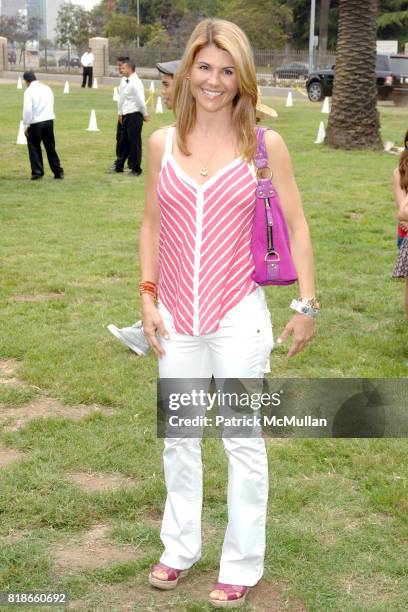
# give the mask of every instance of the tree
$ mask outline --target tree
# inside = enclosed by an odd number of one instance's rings
[[[359,0],[340,0],[340,5],[336,67],[333,90],[332,109],[329,116],[326,143],[333,148],[354,149],[381,149],[382,145],[379,132],[380,128],[379,114],[377,109],[376,62],[377,0],[367,0],[363,3]]]
[[[71,44],[78,48],[85,47],[88,43],[89,38],[92,33],[92,20],[89,12],[85,10],[82,6],[74,4],[63,4],[59,10],[57,16],[56,33],[57,31],[57,42],[62,45]]]
[[[117,38],[120,43],[127,43],[131,41],[135,41],[138,34],[138,25],[136,17],[118,13],[112,13],[104,29],[104,36]]]
[[[280,0],[259,0],[256,2],[248,2],[248,0],[229,0],[223,4],[223,8],[220,16],[226,19],[231,19],[244,30],[254,48],[263,49],[278,48],[283,46],[286,39],[284,30],[286,22],[291,18],[290,10],[286,4],[281,4]]]

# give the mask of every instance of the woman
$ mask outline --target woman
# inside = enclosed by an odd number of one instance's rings
[[[176,77],[175,90],[176,127],[156,131],[149,140],[146,201],[140,244],[142,279],[140,286],[145,334],[159,358],[160,378],[261,378],[273,344],[270,316],[262,289],[251,280],[253,265],[250,243],[256,184],[253,160],[256,149],[255,113],[257,90],[254,61],[246,35],[235,25],[224,20],[204,20],[197,25],[191,36]],[[243,604],[249,588],[259,581],[263,572],[268,484],[267,459],[263,438],[223,438],[229,465],[228,504],[228,523],[221,556],[219,580],[209,597],[214,606],[225,607]],[[150,584],[163,589],[175,588],[179,579],[201,556],[202,471],[200,439],[169,438],[165,440],[164,463],[167,497],[161,533],[165,549],[159,563],[152,568],[149,577]],[[268,130],[266,137],[269,160],[289,228],[292,252],[299,279],[300,296],[309,315],[316,313],[312,252],[308,229],[285,144],[277,133]],[[288,356],[296,355],[314,335],[314,318],[297,312],[290,320],[277,343],[283,342],[292,334],[293,340]],[[161,302],[157,309],[155,301],[159,281]]]
[[[394,195],[398,211],[397,215],[398,223],[397,244],[399,249],[396,264],[394,269],[393,276],[397,278],[405,278],[405,311],[408,317],[408,240],[407,236],[408,224],[408,130],[405,135],[404,144],[404,149],[401,154],[398,167],[394,170],[393,181]]]

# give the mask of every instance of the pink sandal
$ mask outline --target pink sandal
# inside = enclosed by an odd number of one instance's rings
[[[150,584],[155,587],[164,590],[170,590],[176,588],[178,583],[179,579],[185,576],[189,571],[189,569],[181,570],[170,567],[160,562],[151,567],[148,579]],[[168,579],[161,579],[154,577],[152,573],[156,571],[162,571],[166,573]]]
[[[230,608],[244,606],[246,598],[250,588],[251,587],[239,585],[232,585],[218,582],[214,587],[212,591],[219,590],[224,591],[227,596],[227,600],[218,599],[210,597],[209,601],[213,606],[218,607]]]

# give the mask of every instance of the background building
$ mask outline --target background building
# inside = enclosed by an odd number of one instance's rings
[[[1,0],[1,15],[11,17],[16,16],[20,12],[25,11],[28,19],[35,17],[41,20],[41,24],[39,30],[39,38],[45,38],[53,40],[56,34],[55,30],[57,14],[60,8],[68,0]]]

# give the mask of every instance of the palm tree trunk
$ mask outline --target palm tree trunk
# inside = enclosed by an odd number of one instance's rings
[[[377,93],[375,63],[376,62],[377,0],[340,0],[340,6],[336,66],[333,93],[332,109],[329,117],[326,142],[330,146],[334,148],[353,149],[382,149],[380,134],[380,122],[377,107]]]

